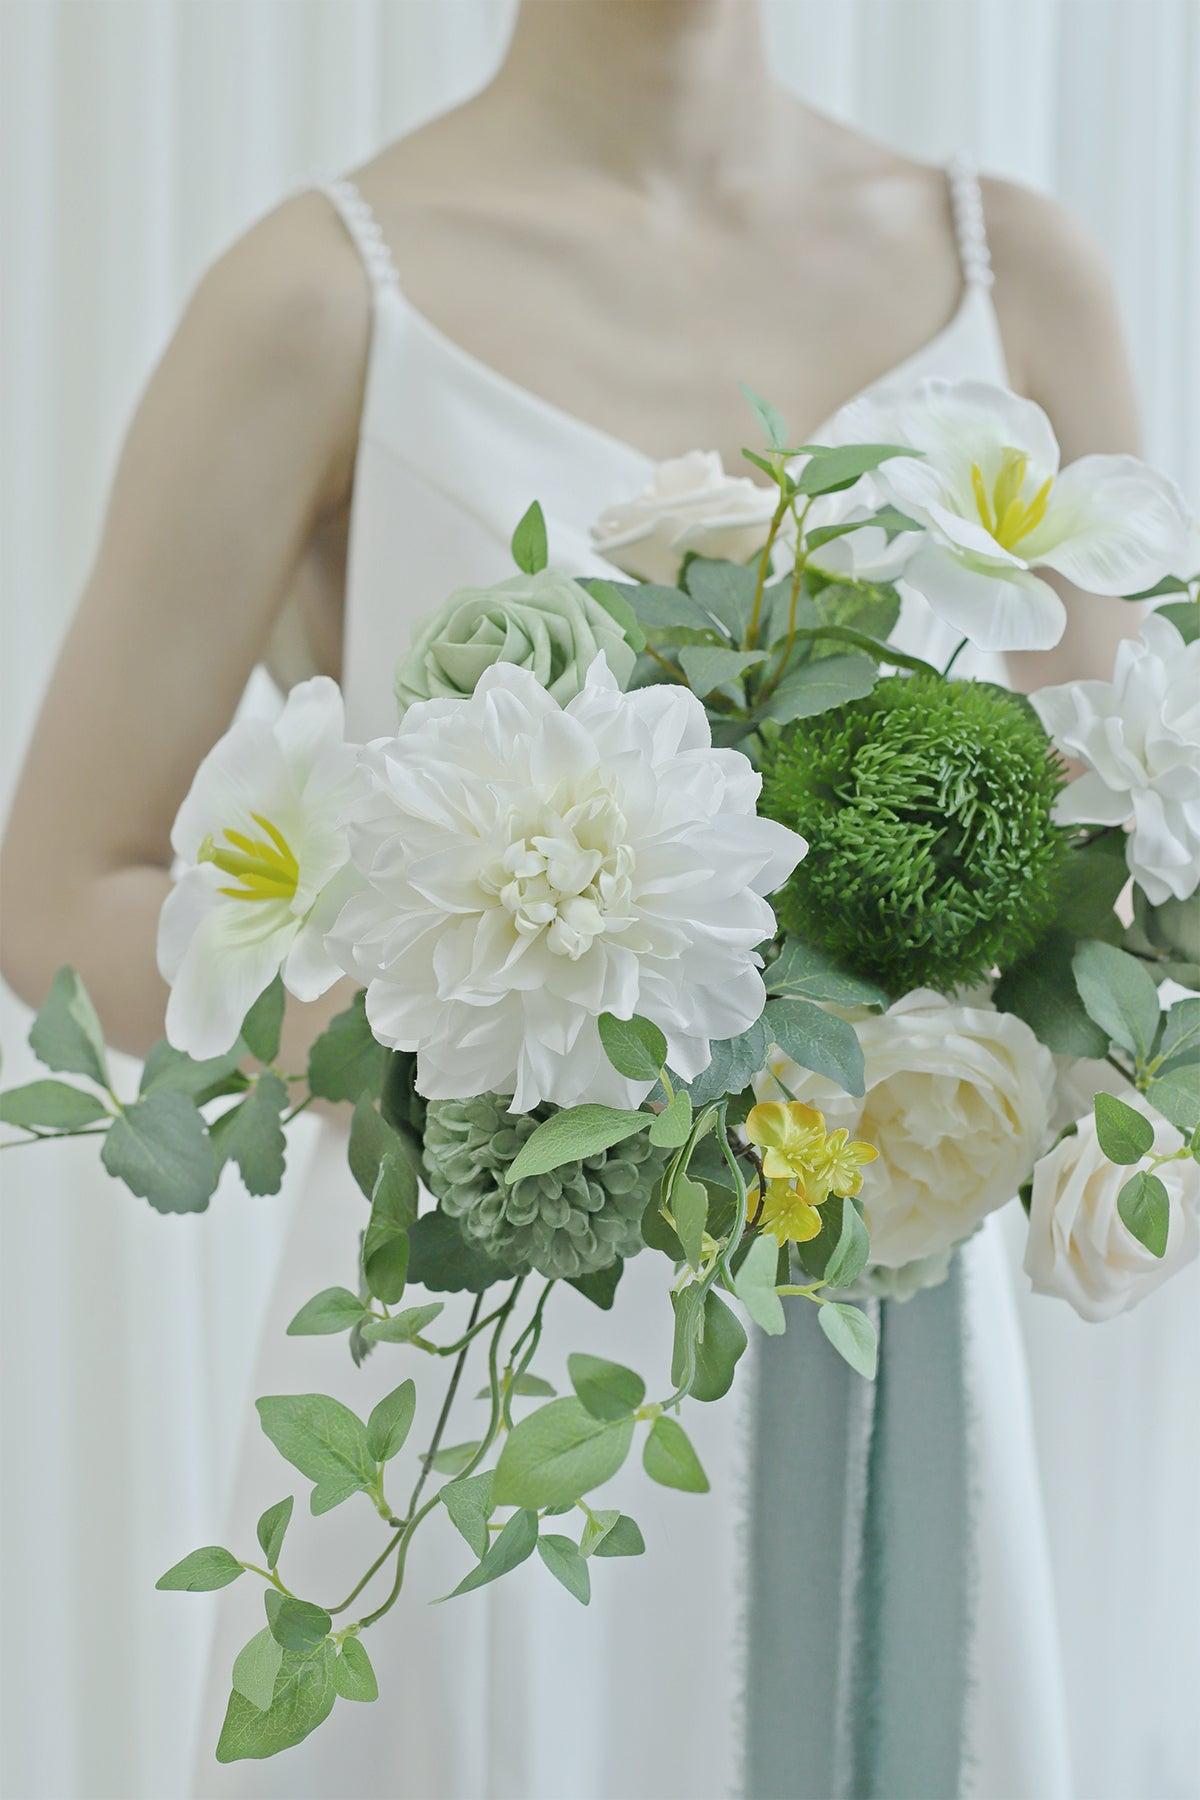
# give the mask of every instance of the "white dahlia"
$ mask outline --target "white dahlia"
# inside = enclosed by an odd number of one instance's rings
[[[494,1091],[513,1095],[512,1111],[525,1112],[542,1102],[638,1104],[650,1086],[620,1077],[602,1052],[596,1020],[603,1011],[652,1019],[666,1035],[671,1069],[689,1079],[709,1064],[711,1040],[739,1034],[761,1014],[765,998],[755,947],[775,930],[774,914],[763,897],[784,882],[807,848],[802,838],[754,812],[761,780],[740,752],[713,749],[704,709],[691,691],[660,685],[622,694],[601,656],[593,663],[583,690],[563,708],[524,669],[498,663],[484,672],[471,699],[438,699],[411,706],[394,737],[375,741],[361,755],[370,795],[355,808],[350,849],[364,888],[345,905],[328,942],[343,967],[367,983],[367,1018],[382,1043],[418,1053],[417,1087],[428,1098],[459,1098]]]

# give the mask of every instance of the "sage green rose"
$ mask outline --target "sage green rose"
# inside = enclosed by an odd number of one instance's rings
[[[401,717],[412,704],[436,697],[470,697],[484,671],[497,662],[528,669],[555,700],[564,705],[582,690],[589,666],[602,651],[612,675],[623,688],[633,671],[635,655],[615,617],[576,581],[549,567],[533,574],[521,573],[492,587],[458,589],[421,630],[397,669],[395,691]]]

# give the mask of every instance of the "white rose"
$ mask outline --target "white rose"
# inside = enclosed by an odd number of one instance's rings
[[[790,1093],[821,1108],[833,1129],[842,1126],[879,1148],[879,1160],[867,1171],[862,1194],[873,1262],[893,1269],[943,1251],[972,1234],[984,1216],[1014,1197],[1047,1140],[1054,1083],[1053,1059],[1022,1020],[984,1005],[956,1004],[929,990],[916,990],[883,1013],[854,1019],[865,1062],[865,1097],[853,1099],[826,1081],[775,1055],[755,1086],[762,1099],[780,1097],[772,1073]]]
[[[1118,1217],[1118,1193],[1134,1171],[1111,1164],[1098,1145],[1094,1114],[1080,1118],[1075,1134],[1064,1138],[1034,1167],[1029,1234],[1024,1266],[1035,1292],[1064,1298],[1083,1319],[1098,1322],[1130,1309],[1200,1252],[1200,1167],[1191,1159],[1162,1164],[1156,1172],[1169,1194],[1170,1216],[1166,1253],[1158,1259],[1133,1236]],[[1143,1113],[1155,1126],[1154,1152],[1159,1155],[1180,1147],[1181,1135],[1157,1115],[1139,1094],[1127,1090],[1122,1096],[1126,1104]]]
[[[1153,905],[1190,896],[1200,882],[1200,638],[1187,645],[1170,620],[1154,614],[1143,620],[1140,639],[1124,641],[1118,648],[1112,681],[1079,681],[1041,689],[1030,700],[1055,744],[1068,755],[1088,765],[1088,771],[1064,789],[1054,812],[1059,823],[1134,824],[1126,847],[1129,870]]]
[[[649,487],[630,501],[610,506],[594,523],[591,534],[597,551],[621,570],[639,579],[673,586],[682,561],[689,550],[706,557],[744,562],[762,548],[777,501],[777,493],[748,479],[727,475],[718,452],[693,451],[655,466]]]

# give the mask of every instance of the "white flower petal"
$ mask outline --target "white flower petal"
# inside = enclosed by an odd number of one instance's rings
[[[223,1054],[235,1043],[246,1012],[277,974],[295,938],[299,924],[281,902],[246,903],[236,902],[213,907],[204,914],[193,932],[176,969],[166,1012],[166,1035],[172,1046],[199,1060]]]
[[[1059,643],[1066,623],[1066,611],[1058,595],[1042,580],[1022,569],[1003,571],[996,565],[984,571],[965,563],[949,551],[927,543],[909,563],[905,580],[924,597],[932,612],[960,632],[979,649],[992,652],[1048,649]]]
[[[1186,552],[1189,524],[1185,502],[1176,485],[1132,456],[1092,454],[1070,465],[1056,480],[1045,521],[1020,547],[1028,562],[1051,567],[1083,589],[1100,595],[1123,595],[1142,591],[1179,567]]]

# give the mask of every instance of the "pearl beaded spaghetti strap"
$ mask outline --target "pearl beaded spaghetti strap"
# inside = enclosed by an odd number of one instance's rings
[[[948,177],[955,230],[964,281],[969,286],[991,288],[994,280],[978,173],[966,157],[958,156],[949,164]]]
[[[321,189],[336,209],[360,254],[375,294],[389,288],[399,289],[399,277],[388,246],[372,209],[353,182],[345,177],[321,184]]]

